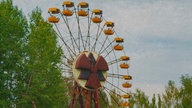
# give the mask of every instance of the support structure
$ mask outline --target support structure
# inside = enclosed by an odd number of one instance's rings
[[[87,90],[85,89],[80,86],[78,86],[77,82],[73,82],[75,83],[73,89],[74,92],[72,94],[72,99],[70,104],[70,108],[75,108],[75,106],[79,100],[79,102],[80,108],[92,108],[92,106],[94,106],[93,108],[100,108],[99,97],[99,90],[93,90],[95,91]]]

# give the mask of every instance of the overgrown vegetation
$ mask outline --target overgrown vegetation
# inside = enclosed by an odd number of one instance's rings
[[[192,108],[192,77],[188,76],[189,75],[185,75],[181,77],[181,82],[182,86],[178,87],[176,86],[174,81],[169,81],[167,87],[166,85],[165,92],[163,94],[159,94],[155,95],[154,93],[152,100],[148,100],[150,99],[145,95],[145,93],[140,90],[136,90],[136,92],[134,93],[132,93],[132,98],[130,100],[131,105],[130,108]]]

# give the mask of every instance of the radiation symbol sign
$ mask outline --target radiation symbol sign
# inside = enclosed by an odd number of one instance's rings
[[[106,80],[107,76],[108,66],[106,60],[101,56],[95,53],[87,51],[83,51],[85,52],[80,53],[76,58],[73,64],[73,74],[77,83],[81,86],[86,89],[93,90],[95,90],[102,87],[104,84]]]

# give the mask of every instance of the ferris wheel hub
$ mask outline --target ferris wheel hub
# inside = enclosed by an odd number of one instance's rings
[[[88,90],[96,90],[100,88],[105,84],[107,76],[108,66],[106,60],[101,56],[94,52],[87,51],[83,51],[85,52],[80,53],[76,58],[73,63],[72,70],[73,68],[73,75],[75,79],[79,86],[80,86]]]

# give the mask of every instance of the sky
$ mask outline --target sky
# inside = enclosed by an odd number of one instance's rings
[[[180,79],[181,75],[188,75],[192,76],[192,23],[192,0],[84,0],[89,3],[90,9],[94,9],[97,8],[103,10],[103,15],[105,19],[115,22],[115,30],[121,37],[125,38],[125,43],[126,53],[131,57],[130,66],[131,64],[130,73],[133,77],[133,82],[132,80],[133,88],[130,90],[135,90],[136,87],[144,91],[148,96],[152,96],[153,93],[160,93],[164,92],[165,87],[170,79],[171,80],[175,81],[176,85],[180,86]],[[43,18],[48,18],[47,10],[51,7],[56,7],[61,8],[62,0],[13,0],[13,4],[18,6],[23,11],[26,16],[29,16],[30,12],[37,6],[41,8],[43,13]],[[74,0],[75,3],[77,3],[81,0]]]

